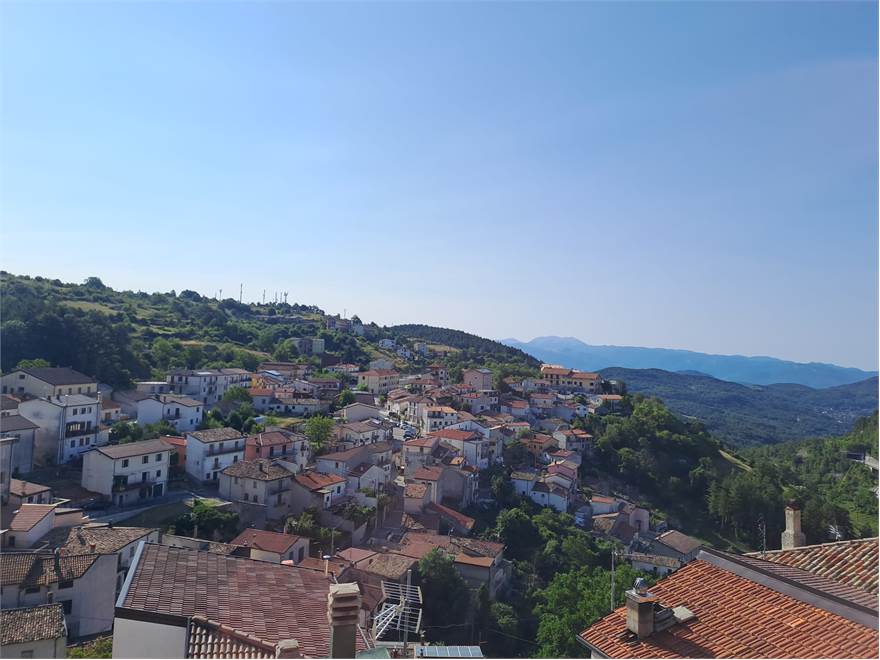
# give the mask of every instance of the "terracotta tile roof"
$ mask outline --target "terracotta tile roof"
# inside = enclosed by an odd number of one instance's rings
[[[393,450],[390,444],[386,442],[378,442],[367,446],[368,452],[372,454],[379,453],[387,452]]]
[[[204,443],[217,442],[221,441],[241,439],[245,437],[243,433],[233,428],[226,427],[187,432],[187,436],[191,436]]]
[[[436,513],[443,518],[450,520],[459,526],[468,531],[472,530],[476,522],[474,519],[462,513],[443,505],[437,504],[432,502],[428,504],[427,509]]]
[[[283,445],[306,440],[306,435],[283,430],[273,430],[260,433],[258,435],[247,437],[246,444],[259,447],[267,447]]]
[[[18,511],[14,515],[9,525],[9,529],[13,531],[28,531],[32,529],[54,510],[56,505],[52,504],[22,504]]]
[[[160,438],[148,440],[99,447],[95,450],[106,456],[115,460],[127,458],[166,451],[170,451],[173,447]]]
[[[436,467],[422,467],[416,470],[412,478],[432,481],[438,481],[442,478],[443,468],[434,466]]]
[[[765,560],[798,568],[865,590],[875,595],[878,591],[878,549],[880,542],[877,538],[850,540],[767,552],[761,557]],[[751,553],[751,556],[761,556],[761,553]]]
[[[439,442],[439,438],[431,436],[421,437],[405,441],[403,446],[410,447],[422,447],[433,448]]]
[[[323,454],[315,457],[315,460],[328,460],[333,461],[346,462],[362,453],[362,447],[354,447],[347,450]]]
[[[140,527],[76,527],[64,529],[55,529],[42,540],[52,547],[63,548],[66,555],[81,555],[93,553],[104,554],[115,553],[127,546],[157,530]],[[93,544],[96,550],[90,549]]]
[[[687,554],[692,552],[701,546],[702,542],[677,530],[670,530],[659,535],[656,539],[656,541],[666,546],[683,554]]]
[[[9,490],[10,494],[22,497],[26,497],[51,490],[51,487],[38,484],[18,479],[12,478],[11,477]]]
[[[57,557],[32,553],[19,553],[5,551],[0,557],[0,582],[3,586],[16,584],[22,587],[37,586],[45,586],[63,580],[77,579],[83,576],[94,563],[100,555],[96,554],[80,555],[69,555]]]
[[[471,556],[464,554],[455,555],[455,563],[465,564],[487,568],[492,566],[494,562],[494,558],[488,557]]]
[[[301,538],[297,535],[285,534],[271,531],[254,529],[246,529],[234,539],[229,544],[254,548],[268,552],[283,554],[289,551]]]
[[[411,483],[406,485],[405,490],[405,497],[414,498],[424,498],[427,492],[427,485],[419,483]]]
[[[315,491],[341,483],[346,482],[345,478],[337,475],[320,473],[320,472],[311,471],[298,474],[294,477],[297,483],[311,491]]]
[[[250,461],[241,461],[234,463],[223,470],[222,474],[232,477],[237,477],[263,481],[272,481],[282,479],[293,476],[294,473],[285,467],[270,459],[257,459]]]
[[[429,436],[435,437],[448,440],[463,441],[477,440],[482,437],[480,434],[473,431],[466,431],[455,429],[442,429],[430,433]]]
[[[377,555],[377,551],[362,548],[352,547],[338,552],[335,554],[344,560],[354,563],[357,563],[368,559]]]
[[[0,611],[0,643],[4,646],[66,637],[66,630],[62,604],[57,603],[32,607],[4,610]]]
[[[415,562],[414,558],[400,554],[384,552],[378,553],[368,561],[358,563],[357,568],[362,571],[395,581],[399,580],[406,575],[406,571],[414,567]]]
[[[684,606],[695,615],[694,619],[655,633],[640,641],[627,634],[626,607],[619,608],[581,633],[579,637],[609,657],[643,658],[710,657],[773,658],[833,658],[878,657],[877,631],[790,596],[704,560],[702,553],[699,558],[657,583],[651,590],[664,607]]]
[[[358,372],[355,374],[359,377],[394,377],[399,376],[399,372],[394,370],[382,369],[375,369],[362,372]]]
[[[274,390],[267,388],[249,388],[248,393],[251,397],[260,396],[274,396]]]
[[[236,629],[208,619],[197,614],[190,619],[188,634],[188,645],[186,657],[200,659],[229,658],[276,658],[275,645],[264,641]]]
[[[207,552],[150,544],[145,544],[138,560],[129,573],[130,584],[120,597],[123,608],[184,617],[199,615],[272,644],[288,639],[297,639],[304,657],[329,657],[329,628],[326,617],[329,582],[321,573],[272,563],[219,555]]]

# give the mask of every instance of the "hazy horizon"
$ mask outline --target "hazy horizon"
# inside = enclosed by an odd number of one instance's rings
[[[95,274],[113,288],[151,291],[190,290],[236,298],[242,281],[246,302],[287,290],[290,300],[384,324],[422,323],[460,329],[486,337],[574,336],[589,344],[656,347],[836,364],[875,371],[878,363],[877,7],[870,3],[619,3],[463,4],[163,3],[3,3],[0,7],[0,250],[5,271],[77,282]]]

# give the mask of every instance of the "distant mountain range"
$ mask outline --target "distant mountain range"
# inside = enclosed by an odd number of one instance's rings
[[[600,370],[603,378],[624,380],[629,392],[659,397],[671,410],[681,415],[697,418],[716,436],[733,445],[753,445],[848,433],[857,419],[875,412],[878,405],[878,378],[874,377],[855,383],[823,389],[815,389],[798,384],[746,385],[720,380],[703,374],[675,373],[658,369],[634,369],[610,368]]]
[[[684,350],[587,344],[575,338],[548,336],[525,342],[514,339],[502,339],[501,343],[521,350],[543,361],[589,371],[599,371],[612,367],[632,369],[658,369],[689,374],[702,374],[734,383],[765,385],[780,383],[791,383],[816,388],[824,388],[855,383],[879,375],[876,371],[869,371],[816,362],[802,363],[761,356],[715,355]]]

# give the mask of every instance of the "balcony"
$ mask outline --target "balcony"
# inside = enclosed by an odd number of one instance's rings
[[[127,482],[119,481],[113,484],[112,492],[117,493],[138,490],[142,488],[152,488],[155,484],[166,483],[162,478],[158,479],[150,476],[146,481],[136,480],[132,480]]]
[[[97,431],[97,427],[88,427],[90,428],[74,429],[70,429],[66,430],[65,434],[65,438],[74,438],[89,435],[94,435]]]

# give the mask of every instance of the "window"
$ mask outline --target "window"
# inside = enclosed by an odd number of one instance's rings
[[[39,593],[40,591],[40,587],[29,587],[25,589],[25,593],[28,594]]]
[[[235,484],[239,484],[239,479],[238,477],[234,477],[234,482]]]
[[[148,478],[148,473],[146,472],[142,472],[142,482],[146,482]]]
[[[33,658],[33,650],[22,650],[19,657],[22,658]]]
[[[208,480],[210,480],[210,473],[206,473],[205,479]]]
[[[233,456],[233,463],[237,463],[238,461],[238,456]]]
[[[143,464],[145,464],[149,462],[149,456],[143,456],[142,461]]]
[[[71,440],[70,442],[70,446],[71,448],[75,448],[76,446],[76,440]]]
[[[255,493],[253,496],[253,501],[256,503],[258,503],[258,497]]]
[[[129,459],[123,459],[122,463],[122,467],[125,468],[129,466]]]
[[[156,473],[156,478],[161,478],[162,472],[161,470],[157,470]]]
[[[161,462],[162,460],[162,454],[157,454],[155,457],[155,461],[157,462]]]
[[[73,587],[73,580],[67,580],[59,582],[59,589],[68,589]]]
[[[71,614],[72,610],[72,600],[67,599],[69,600],[58,601],[62,604],[64,613],[67,614]]]

